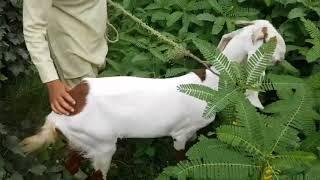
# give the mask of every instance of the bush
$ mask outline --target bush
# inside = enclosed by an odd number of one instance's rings
[[[243,119],[231,108],[232,113],[228,113],[228,107],[219,113],[219,117],[213,126],[208,127],[209,131],[217,133],[218,138],[214,135],[201,135],[198,142],[188,151],[189,162],[181,163],[179,167],[167,168],[162,175],[172,175],[193,165],[199,165],[210,160],[218,162],[222,159],[214,159],[219,153],[224,152],[228,153],[232,159],[224,159],[228,164],[235,159],[251,164],[259,169],[250,170],[252,176],[258,176],[265,172],[264,178],[272,178],[293,179],[280,173],[285,172],[296,173],[295,179],[317,178],[319,169],[318,161],[307,171],[303,168],[310,168],[309,163],[303,163],[318,157],[319,138],[320,76],[319,71],[320,33],[319,28],[320,2],[316,0],[266,0],[262,1],[248,0],[116,0],[127,10],[155,29],[176,42],[184,48],[188,49],[200,57],[199,49],[193,44],[193,40],[204,40],[216,46],[223,34],[235,29],[234,21],[241,19],[268,19],[279,29],[287,44],[287,62],[279,66],[268,69],[269,73],[280,75],[280,80],[303,81],[308,90],[308,98],[312,99],[312,108],[309,103],[306,109],[311,114],[314,125],[306,132],[301,126],[297,119],[310,121],[310,116],[306,117],[298,113],[299,118],[294,118],[294,124],[286,124],[286,119],[282,118],[275,120],[273,116],[292,114],[303,93],[291,97],[288,88],[277,89],[276,95],[269,92],[264,94],[265,102],[270,103],[264,112],[256,114],[243,102],[243,107],[267,124],[277,124],[281,127],[286,126],[294,134],[289,139],[295,146],[289,145],[287,151],[277,149],[265,161],[253,150],[240,144],[233,144],[221,134],[225,132],[234,135],[234,129],[249,128],[244,125],[240,128],[238,123]],[[0,179],[72,179],[63,166],[65,157],[64,144],[60,143],[43,151],[36,157],[25,157],[19,150],[17,143],[20,138],[29,134],[42,124],[42,118],[49,112],[46,94],[31,64],[23,41],[20,2],[13,0],[1,0],[0,5],[0,80],[2,85],[0,97]],[[100,76],[129,75],[162,78],[180,75],[200,65],[191,60],[179,49],[174,49],[171,45],[159,40],[131,19],[123,15],[123,12],[113,6],[109,6],[109,19],[120,33],[120,41],[110,45],[107,61],[109,66]],[[109,172],[109,179],[155,179],[164,167],[177,164],[173,157],[173,152],[171,141],[167,139],[159,140],[130,140],[119,143],[119,148]],[[207,169],[198,169],[194,171],[185,171],[185,177],[200,174],[204,175]],[[297,153],[288,154],[297,159],[279,159],[281,153],[293,150]],[[265,150],[260,141],[249,135],[250,143],[257,143],[260,149]],[[270,162],[277,165],[281,172],[274,170],[264,162]],[[269,127],[259,128],[264,132],[271,132],[278,129]],[[88,165],[82,169],[87,175],[92,170]],[[298,164],[300,168],[296,171],[287,164]],[[209,148],[217,145],[221,148],[213,151]],[[264,138],[273,138],[273,134],[267,133]],[[278,106],[282,107],[282,112],[276,112]],[[258,125],[251,121],[247,125]],[[243,175],[246,171],[242,171],[238,175]],[[272,115],[269,120],[265,115]],[[113,37],[112,30],[109,35]],[[242,135],[247,138],[247,133]],[[3,80],[7,80],[3,86]],[[309,153],[300,153],[304,151]]]
[[[26,75],[31,73],[31,62],[25,46],[24,41],[22,30],[22,18],[21,9],[19,6],[21,3],[21,1],[13,0],[2,0],[0,3],[0,88],[2,83],[2,82],[10,78],[16,77],[20,75]]]

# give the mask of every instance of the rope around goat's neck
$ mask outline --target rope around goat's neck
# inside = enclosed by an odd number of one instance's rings
[[[159,32],[146,24],[141,20],[123,8],[120,4],[116,3],[111,0],[107,0],[108,4],[119,10],[125,15],[127,16],[135,22],[140,26],[147,30],[151,35],[155,36],[160,40],[172,46],[176,49],[179,49],[183,51],[183,55],[186,56],[187,56],[195,60],[201,64],[212,73],[217,76],[219,76],[219,74],[218,74],[211,69],[206,62],[202,60],[198,57],[185,48],[167,37],[163,35]]]

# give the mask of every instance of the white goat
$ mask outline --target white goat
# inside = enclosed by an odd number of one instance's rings
[[[218,46],[218,48],[229,60],[240,63],[246,62],[246,61],[251,55],[255,53],[258,48],[265,42],[269,41],[271,37],[276,37],[277,41],[275,52],[273,55],[272,62],[275,64],[281,62],[285,57],[286,47],[285,42],[281,35],[277,31],[269,21],[265,20],[256,20],[254,21],[237,21],[237,25],[246,26],[241,29],[232,32],[223,36]],[[247,90],[245,94],[252,105],[261,109],[264,108],[260,101],[258,97],[258,92],[251,90]]]
[[[53,112],[48,115],[45,123],[38,134],[25,139],[22,143],[23,147],[26,152],[31,152],[47,144],[53,143],[60,133],[68,140],[71,147],[82,152],[84,156],[92,161],[95,170],[100,170],[105,178],[109,168],[112,157],[116,149],[116,142],[118,138],[153,138],[167,136],[171,136],[174,140],[174,148],[177,150],[183,150],[187,141],[196,135],[196,131],[206,126],[215,119],[214,117],[209,120],[205,120],[202,116],[206,103],[202,101],[177,91],[177,86],[184,84],[199,84],[207,86],[217,90],[218,88],[219,77],[207,70],[205,70],[202,77],[192,72],[180,77],[165,79],[157,79],[130,77],[87,78],[80,84],[69,92],[75,99],[77,103],[75,109],[75,113],[70,116],[59,115]],[[230,34],[224,36],[219,46],[221,49],[223,43],[223,53],[230,58],[239,62],[245,61],[247,55],[253,52],[272,36],[278,37],[278,47],[274,56],[276,61],[282,59],[284,55],[283,46],[281,37],[270,23],[266,21],[253,21],[250,25]],[[259,38],[262,32],[263,37]]]

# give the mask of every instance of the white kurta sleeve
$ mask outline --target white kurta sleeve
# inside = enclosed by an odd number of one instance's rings
[[[50,55],[49,45],[47,39],[46,40],[47,29],[49,10],[52,5],[52,0],[24,0],[23,5],[23,28],[24,36],[27,48],[30,54],[32,62],[34,63],[39,73],[41,79],[44,83],[52,81],[58,79],[58,75],[52,59]]]

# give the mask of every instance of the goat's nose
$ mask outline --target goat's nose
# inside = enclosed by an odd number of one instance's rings
[[[278,65],[282,63],[281,62],[280,60],[275,60],[274,63],[274,65]]]

